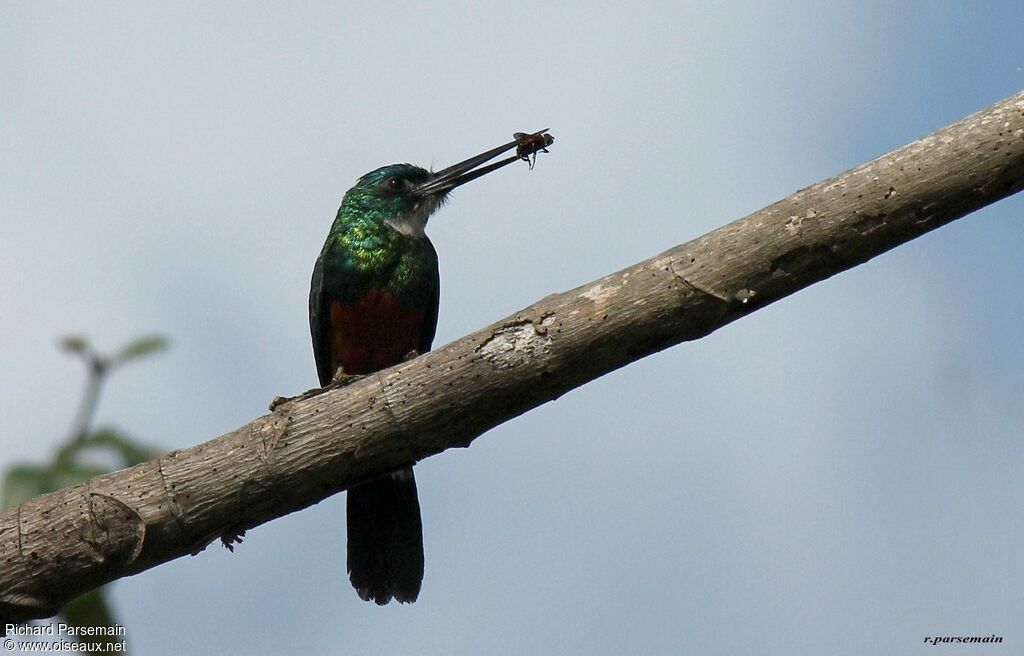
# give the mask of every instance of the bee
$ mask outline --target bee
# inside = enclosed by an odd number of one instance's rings
[[[547,134],[548,128],[534,133],[524,133],[520,132],[514,133],[513,138],[517,142],[516,154],[521,160],[526,161],[529,165],[531,171],[534,167],[538,151],[548,153],[547,146],[553,145],[554,139],[553,135]]]

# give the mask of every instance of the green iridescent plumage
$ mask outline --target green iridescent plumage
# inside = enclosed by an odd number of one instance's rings
[[[330,383],[337,375],[368,374],[396,364],[409,355],[429,351],[435,333],[439,295],[438,256],[423,231],[427,218],[443,199],[446,192],[423,192],[421,185],[431,179],[429,171],[405,164],[382,167],[362,177],[346,194],[314,268],[309,299],[310,325],[320,385]],[[347,494],[348,558],[349,577],[361,598],[385,605],[392,599],[408,603],[418,598],[424,569],[422,526],[414,475],[410,466],[351,487]]]
[[[313,271],[309,302],[311,332],[320,385],[375,373],[429,350],[435,334],[440,286],[436,252],[424,233],[425,222],[452,189],[522,158],[528,148],[522,140],[532,135],[517,135],[514,141],[434,173],[408,164],[386,166],[365,175],[346,194]],[[417,599],[424,575],[422,524],[412,463],[407,466],[349,487],[347,497],[347,561],[350,581],[362,599],[384,605],[393,599],[409,604]],[[514,148],[517,155],[483,166],[486,162]]]
[[[425,181],[431,175],[422,168],[406,164],[383,167],[365,175],[346,193],[314,269],[310,294],[310,324],[321,384],[326,384],[334,374],[330,367],[327,302],[333,300],[352,306],[375,287],[393,294],[402,308],[422,313],[425,317],[426,333],[420,336],[420,353],[429,350],[435,331],[440,287],[437,254],[429,240],[415,225],[435,209],[440,200],[420,199],[406,190]]]

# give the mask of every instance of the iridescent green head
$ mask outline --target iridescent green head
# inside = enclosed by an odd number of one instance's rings
[[[434,173],[410,164],[395,164],[379,168],[361,177],[344,197],[338,217],[344,221],[364,221],[369,220],[386,224],[403,234],[416,237],[424,237],[424,228],[429,217],[444,201],[448,193],[456,187],[504,166],[521,158],[516,155],[481,168],[477,167],[506,151],[517,148],[519,142],[514,141]]]
[[[346,193],[342,203],[341,215],[351,218],[368,219],[386,223],[396,230],[409,236],[423,237],[426,223],[431,213],[442,203],[447,192],[421,192],[421,187],[431,179],[431,173],[424,169],[410,164],[394,164],[377,169],[361,177],[354,186]]]

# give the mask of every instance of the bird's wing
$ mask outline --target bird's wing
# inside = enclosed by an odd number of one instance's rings
[[[325,385],[330,382],[334,374],[331,370],[331,354],[329,336],[329,312],[325,296],[322,258],[318,258],[314,267],[311,282],[309,302],[309,317],[314,355],[319,379],[321,386]]]
[[[419,353],[425,353],[431,350],[433,340],[435,336],[438,318],[440,291],[440,285],[439,272],[436,262],[436,253],[434,256],[435,263],[432,269],[433,280],[431,282],[430,288],[432,291],[425,316],[423,330],[419,340],[418,349]]]
[[[439,283],[433,286],[434,291],[428,307],[428,311],[424,319],[423,331],[420,338],[418,348],[419,353],[425,353],[431,350],[432,343],[435,336],[438,318],[439,304]]]

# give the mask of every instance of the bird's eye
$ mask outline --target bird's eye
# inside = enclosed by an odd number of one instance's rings
[[[399,191],[403,189],[404,185],[404,180],[398,177],[392,177],[387,180],[387,186],[389,190],[394,191]]]

